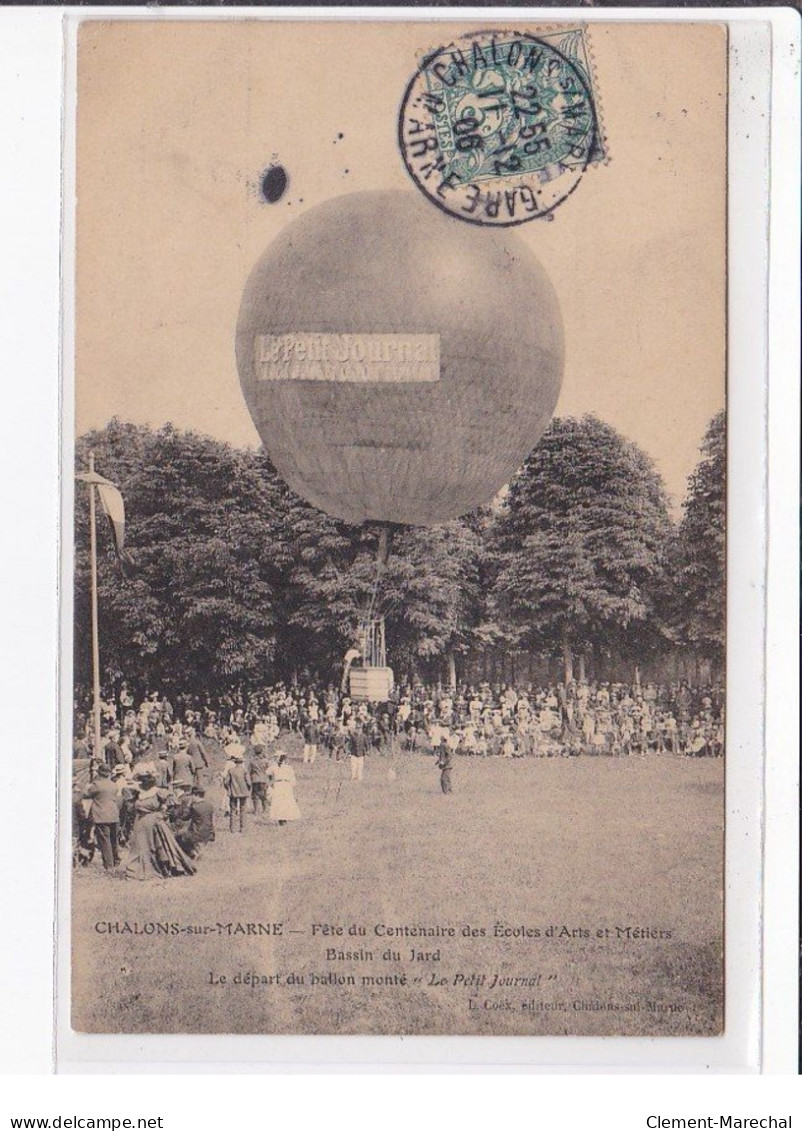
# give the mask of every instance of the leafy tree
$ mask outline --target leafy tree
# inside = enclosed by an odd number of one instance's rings
[[[365,614],[385,615],[390,662],[400,671],[422,669],[431,674],[446,662],[453,678],[457,657],[472,647],[526,648],[551,654],[561,649],[569,675],[574,657],[594,648],[639,656],[665,639],[666,547],[672,533],[662,483],[646,455],[596,418],[555,420],[501,501],[454,522],[428,529],[398,528],[387,567],[377,570],[377,528],[344,524],[310,507],[287,487],[263,452],[245,451],[168,426],[157,431],[116,421],[78,441],[78,466],[84,468],[93,449],[98,471],[118,484],[127,503],[128,537],[134,565],[123,578],[102,524],[99,528],[99,574],[102,659],[106,676],[170,690],[217,691],[307,672],[332,679]],[[684,518],[683,607],[700,609],[687,632],[698,642],[704,602],[689,593],[705,576],[714,595],[721,592],[689,551],[701,546],[699,500],[711,497],[719,474],[701,464]],[[90,681],[87,489],[79,483],[76,501],[76,677]]]
[[[400,528],[396,531],[391,555],[384,569],[377,567],[378,529],[370,525],[355,527],[333,520],[293,496],[286,518],[288,539],[294,556],[285,597],[282,651],[295,668],[329,675],[338,667],[346,650],[355,643],[360,622],[366,617],[385,617],[390,664],[414,669],[420,663],[443,657],[454,665],[454,652],[465,651],[476,616],[475,609],[479,596],[478,561],[481,543],[478,535],[463,523],[455,522],[430,529]]]
[[[125,678],[143,692],[150,686],[172,690],[215,691],[308,672],[330,679],[356,637],[359,620],[369,611],[386,617],[391,663],[412,666],[452,655],[468,646],[479,594],[478,562],[482,538],[468,523],[453,523],[430,530],[399,528],[390,560],[380,576],[377,570],[377,528],[349,526],[313,509],[291,491],[262,452],[238,451],[214,440],[167,426],[158,431],[115,421],[77,441],[77,466],[85,469],[90,451],[95,453],[96,469],[122,489],[127,511],[127,544],[134,564],[122,575],[103,524],[98,525],[101,658],[106,680]],[[85,684],[90,682],[88,491],[78,483],[76,497],[76,678]]]
[[[471,643],[475,651],[484,656],[505,655],[520,649],[526,629],[512,623],[501,609],[494,593],[495,583],[500,567],[498,530],[499,516],[503,513],[504,501],[507,492],[505,488],[496,498],[491,505],[481,508],[464,517],[464,521],[475,531],[480,541],[480,550],[478,566],[479,580],[479,600],[477,610],[477,622],[471,634]]]
[[[725,642],[726,500],[726,416],[723,410],[711,419],[701,446],[701,459],[688,481],[688,491],[680,524],[676,559],[675,620],[681,639],[696,650],[700,656],[719,664],[723,662]]]
[[[608,652],[637,653],[662,639],[666,578],[666,556],[672,531],[663,484],[651,460],[642,450],[592,415],[577,419],[555,419],[510,486],[492,535],[495,564],[490,606],[502,623],[506,620],[524,646],[544,652],[562,651],[566,681],[573,677],[573,657],[595,648]]]
[[[290,559],[277,504],[281,494],[265,457],[167,426],[158,431],[113,421],[105,429],[83,436],[77,443],[77,466],[84,469],[93,450],[97,472],[114,481],[123,493],[127,511],[127,541],[133,564],[123,577],[106,532],[98,522],[98,570],[101,661],[107,677],[125,677],[144,689],[149,684],[177,691],[188,686],[199,691],[225,688],[241,681],[264,677],[275,657],[277,606]],[[80,483],[76,487],[76,677],[88,683],[90,676],[88,490]]]
[[[291,556],[281,600],[277,661],[280,673],[287,678],[305,672],[320,676],[331,675],[341,661],[346,650],[355,642],[360,610],[368,607],[375,570],[377,535],[367,528],[350,526],[313,508],[285,487],[283,522]]]
[[[408,529],[398,539],[382,585],[384,605],[387,609],[388,637],[397,656],[413,670],[419,660],[427,661],[444,658],[448,665],[448,681],[454,683],[456,674],[456,654],[466,652],[470,646],[473,631],[477,623],[481,592],[480,584],[481,536],[468,522],[457,521],[429,528]]]

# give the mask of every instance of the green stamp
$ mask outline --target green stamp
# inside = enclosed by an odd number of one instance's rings
[[[604,143],[600,133],[586,40],[582,29],[573,28],[539,38],[516,32],[482,32],[426,55],[408,86],[399,117],[399,144],[409,174],[421,190],[442,210],[474,223],[508,226],[548,215],[573,193],[585,171],[605,158]]]

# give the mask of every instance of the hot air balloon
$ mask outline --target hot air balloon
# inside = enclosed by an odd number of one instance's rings
[[[339,196],[301,215],[270,244],[253,269],[244,288],[236,334],[236,356],[242,390],[267,453],[292,490],[316,507],[348,523],[432,525],[454,519],[487,502],[509,481],[544,432],[558,399],[563,367],[563,332],[558,300],[543,267],[519,236],[466,224],[437,210],[417,192],[377,191]]]

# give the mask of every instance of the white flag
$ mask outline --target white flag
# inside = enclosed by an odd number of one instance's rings
[[[86,472],[75,475],[77,480],[96,485],[101,507],[104,513],[108,517],[112,531],[116,551],[119,557],[127,560],[128,556],[124,552],[125,524],[125,509],[123,497],[118,488],[110,481],[95,472]]]

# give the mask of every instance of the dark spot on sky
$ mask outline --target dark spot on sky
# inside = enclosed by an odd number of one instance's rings
[[[277,164],[269,167],[263,175],[261,183],[262,194],[266,203],[277,203],[283,196],[289,181],[288,174],[282,165]]]
[[[347,174],[349,173],[349,169],[345,168],[347,169],[344,169],[344,173]]]
[[[343,140],[344,136],[345,135],[342,132],[338,133],[333,143],[336,144],[338,140]]]

